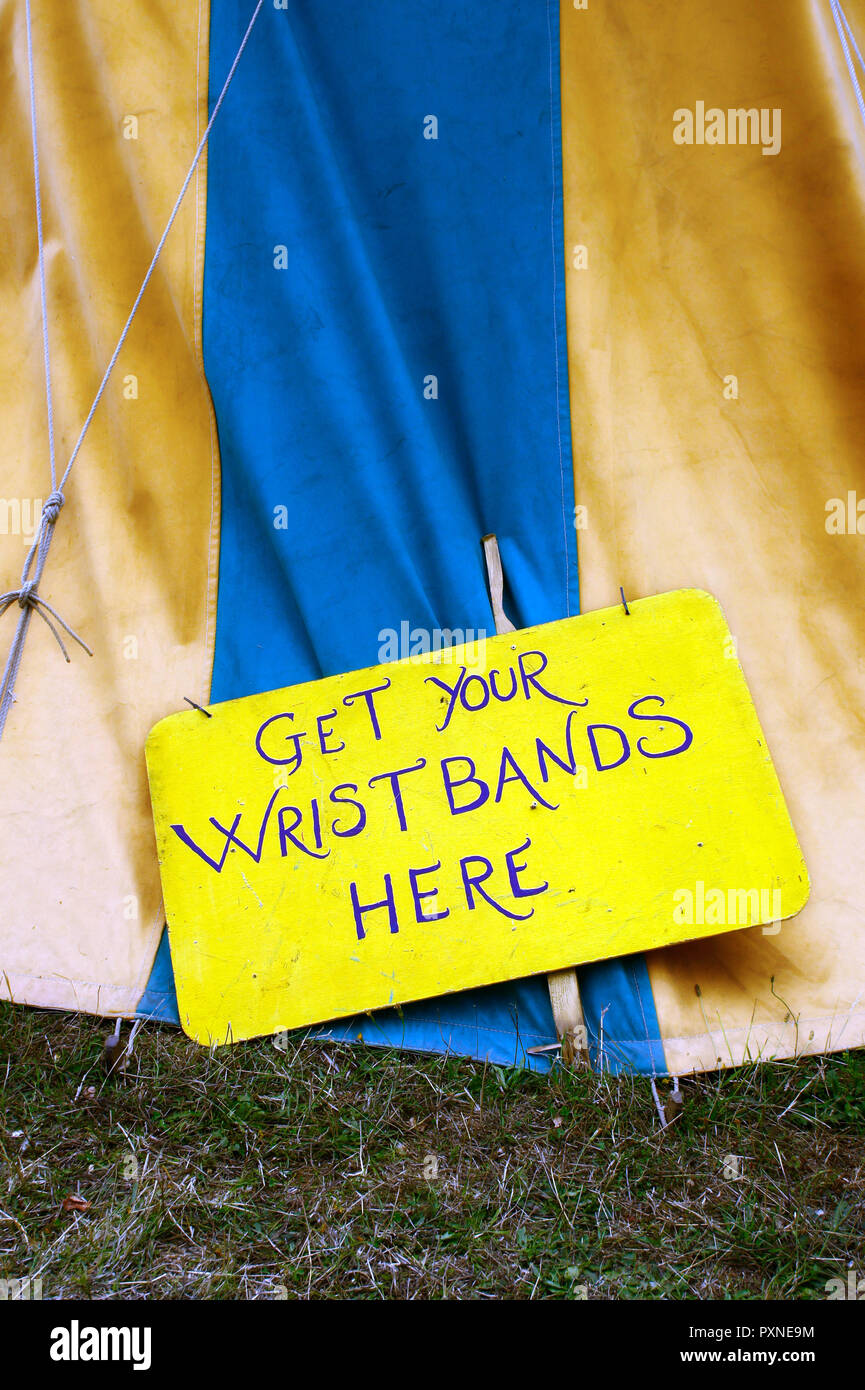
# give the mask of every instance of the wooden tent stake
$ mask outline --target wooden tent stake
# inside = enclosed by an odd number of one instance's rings
[[[562,1051],[562,1060],[565,1065],[589,1065],[587,1035],[579,991],[576,969],[572,968],[549,973],[547,978],[554,1020]],[[505,613],[503,607],[503,570],[497,539],[494,534],[487,534],[481,540],[485,559],[492,611],[497,634],[515,631],[515,627]]]

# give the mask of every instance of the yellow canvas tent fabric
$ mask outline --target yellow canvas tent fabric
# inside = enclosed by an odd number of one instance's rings
[[[865,1038],[861,763],[864,671],[859,613],[864,560],[855,520],[862,479],[865,250],[865,136],[828,0],[685,0],[675,7],[658,0],[561,0],[562,80],[570,394],[579,526],[582,608],[673,589],[699,586],[717,595],[729,619],[813,880],[809,907],[774,936],[755,930],[654,954],[647,961],[666,1061],[671,1071],[861,1044]],[[1,750],[0,998],[109,1014],[135,1011],[163,923],[143,756],[146,730],[187,696],[203,702],[209,695],[216,601],[219,489],[214,420],[200,362],[205,170],[201,164],[69,484],[42,590],[99,654],[93,662],[75,647],[67,667],[44,627],[34,622]],[[33,12],[59,460],[66,460],[207,118],[209,6],[203,0],[78,1]],[[23,4],[0,0],[0,46],[5,97],[0,116],[5,237],[0,272],[0,560],[10,585],[16,583],[48,480]],[[781,111],[781,147],[676,143],[676,114],[699,107]],[[835,534],[827,504],[853,496],[852,528]],[[865,0],[847,0],[846,11],[862,42]]]
[[[200,338],[205,172],[200,166],[68,485],[41,591],[99,654],[93,661],[73,643],[68,667],[43,624],[33,622],[0,755],[1,998],[108,1014],[133,1012],[146,982],[163,922],[142,748],[149,726],[188,696],[200,702],[209,692],[216,585],[218,482],[214,423],[202,370]],[[147,5],[102,0],[34,7],[34,42],[58,461],[65,465],[207,119],[207,3],[150,0]],[[0,9],[3,254],[0,263],[0,558],[5,576],[14,586],[50,485],[43,378],[24,5],[7,0]],[[4,660],[18,608],[3,619]]]
[[[575,470],[582,607],[589,610],[612,602],[621,583],[630,598],[694,584],[714,592],[726,611],[813,881],[810,904],[772,936],[759,928],[654,952],[647,960],[668,1067],[673,1073],[738,1063],[750,1056],[786,1056],[863,1044],[865,1038],[865,812],[861,776],[865,739],[865,661],[862,643],[865,541],[856,533],[832,534],[832,499],[865,498],[865,331],[865,135],[828,0],[685,0],[673,6],[662,0],[589,0],[586,9],[562,0],[562,75],[569,364]],[[674,113],[712,107],[781,110],[781,149],[776,155],[752,144],[677,144]],[[845,10],[860,43],[865,32],[865,3],[847,0]]]

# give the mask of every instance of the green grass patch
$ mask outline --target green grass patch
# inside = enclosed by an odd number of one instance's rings
[[[0,1278],[40,1275],[45,1298],[526,1298],[679,1299],[824,1298],[826,1281],[852,1267],[865,1274],[862,1138],[865,1127],[865,1052],[754,1065],[683,1080],[685,1108],[670,1128],[660,1129],[647,1078],[600,1078],[580,1071],[535,1075],[459,1060],[298,1040],[286,1053],[264,1039],[212,1052],[197,1047],[173,1029],[156,1026],[140,1030],[126,1075],[107,1078],[101,1063],[105,1027],[92,1019],[0,1005]]]

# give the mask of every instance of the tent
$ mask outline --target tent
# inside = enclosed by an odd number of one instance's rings
[[[39,623],[29,635],[3,740],[0,995],[25,1004],[177,1021],[142,752],[148,728],[189,699],[204,704],[374,663],[395,634],[492,630],[479,537],[499,535],[510,618],[520,627],[670,588],[704,587],[723,602],[810,869],[812,900],[793,921],[580,969],[579,989],[593,1066],[663,1074],[860,1045],[865,1039],[861,763],[863,662],[859,637],[862,472],[865,105],[856,39],[865,35],[863,0],[684,1],[679,5],[507,0],[486,9],[400,0],[268,0],[261,11],[66,488],[41,590],[92,647],[66,664]],[[49,7],[32,0],[32,30],[57,457],[67,459],[255,7],[250,0],[92,1]],[[49,494],[25,3],[3,3],[5,228],[0,294],[2,500],[0,559],[12,587]],[[325,1034],[546,1068],[559,1035],[543,977],[332,1024]]]

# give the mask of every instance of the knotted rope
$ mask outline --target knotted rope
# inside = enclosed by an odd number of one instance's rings
[[[56,623],[92,657],[92,650],[50,603],[39,594],[38,588],[53,537],[55,524],[66,499],[60,491],[53,491],[44,504],[39,527],[23,566],[20,587],[0,595],[0,617],[17,601],[21,611],[0,684],[0,738],[4,730],[9,711],[14,700],[14,688],[32,615],[36,612],[47,625],[55,638],[66,661],[70,659]]]

